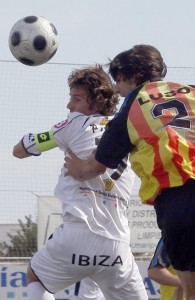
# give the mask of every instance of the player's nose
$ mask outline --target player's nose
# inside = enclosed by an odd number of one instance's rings
[[[73,107],[72,101],[70,100],[67,105],[67,107],[66,105],[67,109],[71,110]]]

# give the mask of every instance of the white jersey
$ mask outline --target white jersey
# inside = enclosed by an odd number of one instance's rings
[[[69,176],[65,177],[64,175],[66,171],[63,166],[57,185],[55,189],[55,196],[62,202],[62,218],[68,213],[84,220],[91,231],[99,235],[112,239],[130,243],[130,232],[128,224],[127,211],[129,201],[134,181],[134,175],[129,165],[128,158],[120,164],[116,170],[111,169],[107,169],[103,175],[81,182],[76,180]],[[68,147],[81,159],[87,159],[96,147],[110,118],[99,115],[92,115],[88,116],[75,112],[69,114],[67,120],[54,125],[50,131],[36,134],[29,134],[23,137],[23,143],[27,152],[34,155],[38,155],[42,152],[58,146],[67,156],[66,151]]]

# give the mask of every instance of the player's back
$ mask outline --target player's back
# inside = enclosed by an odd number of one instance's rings
[[[142,180],[140,191],[140,196],[145,203],[158,194],[161,189],[173,187],[181,185],[190,178],[195,178],[194,166],[195,148],[195,135],[194,131],[195,105],[194,99],[195,95],[195,89],[187,85],[177,83],[162,81],[145,83],[140,90],[138,90],[136,98],[132,102],[131,93],[127,102],[130,107],[128,117],[128,131],[131,142],[135,146],[131,154],[131,160],[132,166],[135,172]]]

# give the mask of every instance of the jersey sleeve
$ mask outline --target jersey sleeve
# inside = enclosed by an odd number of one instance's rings
[[[40,150],[41,154],[42,152],[50,150],[56,147],[57,147],[57,145],[55,141],[53,132],[51,129],[50,131],[39,133],[35,135],[35,144],[39,152]]]
[[[129,109],[130,107],[131,99],[127,99],[130,101],[125,101],[120,111],[116,115],[109,123],[101,139],[97,148],[96,155],[96,160],[101,163],[110,168],[113,169],[117,168],[119,164],[130,152],[134,147],[130,140],[127,127],[127,121]]]
[[[24,148],[28,154],[35,155],[35,156],[39,155],[43,152],[50,150],[56,147],[58,147],[63,151],[65,151],[68,146],[69,145],[72,138],[74,132],[76,132],[80,129],[81,125],[79,121],[79,120],[81,116],[83,121],[83,114],[77,113],[70,113],[67,119],[60,122],[56,124],[48,131],[38,133],[34,134],[33,133],[29,133],[24,136],[22,141],[23,143]]]
[[[53,132],[51,129],[50,131],[38,133],[37,134],[29,133],[24,136],[22,140],[23,146],[25,148],[26,152],[32,155],[37,156],[41,154],[42,152],[47,151],[53,148],[57,147],[57,145],[55,141]]]

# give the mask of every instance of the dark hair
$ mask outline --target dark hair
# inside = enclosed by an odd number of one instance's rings
[[[113,115],[117,110],[116,106],[119,100],[117,94],[115,93],[113,85],[109,75],[104,71],[101,65],[96,65],[94,66],[90,66],[86,68],[80,69],[76,69],[69,75],[68,80],[69,87],[71,88],[80,86],[85,88],[89,94],[90,99],[92,104],[96,104],[97,108],[97,112],[103,115]]]
[[[132,49],[122,52],[115,57],[109,64],[109,72],[114,80],[116,81],[118,74],[122,75],[124,80],[129,79],[136,76],[137,82],[138,85],[148,80],[159,80],[165,77],[167,70],[166,66],[160,53],[155,47],[148,45],[135,45]]]

